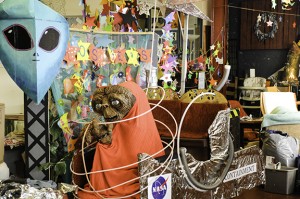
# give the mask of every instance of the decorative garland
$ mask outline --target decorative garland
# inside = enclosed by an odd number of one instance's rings
[[[255,25],[254,28],[254,32],[257,37],[259,41],[263,41],[269,38],[272,38],[272,40],[275,36],[276,31],[277,33],[278,27],[278,23],[276,19],[276,15],[271,13],[262,13],[257,16],[257,20]],[[265,33],[260,30],[260,22],[267,23],[267,26],[271,26],[272,28],[270,32]]]

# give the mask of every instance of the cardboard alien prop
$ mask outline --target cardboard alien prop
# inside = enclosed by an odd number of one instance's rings
[[[65,53],[69,36],[69,27],[65,18],[53,10],[37,0],[24,0],[20,1],[8,0],[0,0],[0,31],[0,59],[8,73],[15,82],[24,92],[28,96],[36,103],[40,103],[58,72]]]

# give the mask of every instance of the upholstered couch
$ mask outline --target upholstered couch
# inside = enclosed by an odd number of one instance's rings
[[[223,110],[229,107],[228,102],[224,96],[220,93],[213,90],[209,90],[209,92],[212,92],[216,95],[207,95],[200,98],[195,101],[191,106],[187,112],[182,124],[181,133],[180,135],[181,139],[181,147],[186,147],[193,156],[199,160],[205,160],[209,158],[209,153],[208,130],[219,110]],[[192,99],[202,92],[207,92],[207,90],[198,90],[194,89],[186,93],[179,99],[175,99],[168,96],[163,100],[160,105],[170,111],[176,120],[178,125],[178,126],[185,110]],[[165,123],[174,133],[176,128],[175,124],[171,117],[166,111],[159,107],[156,107],[152,112],[155,119]],[[163,125],[157,122],[157,127],[161,136],[162,140],[169,142],[171,139],[171,135],[168,129]],[[152,107],[160,101],[157,99],[151,99],[151,96],[149,100]]]

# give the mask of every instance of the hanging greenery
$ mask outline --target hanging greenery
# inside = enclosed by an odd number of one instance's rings
[[[276,15],[271,13],[262,13],[257,16],[257,20],[255,25],[254,28],[254,32],[257,37],[259,41],[263,41],[269,38],[273,39],[274,38],[276,33],[278,29],[278,23],[276,19]],[[261,29],[261,23],[264,24],[266,23],[267,25],[267,27],[271,27],[271,30],[268,32],[263,32]]]

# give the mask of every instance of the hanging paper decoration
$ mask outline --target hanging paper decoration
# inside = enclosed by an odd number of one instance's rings
[[[138,49],[139,56],[141,61],[143,62],[150,63],[151,61],[151,51],[152,51],[151,49],[147,49],[141,48],[142,49]]]
[[[126,55],[128,56],[128,60],[127,63],[130,64],[134,65],[135,66],[139,65],[138,58],[138,52],[136,50],[130,49],[131,50],[126,50]]]
[[[60,66],[66,51],[69,35],[69,29],[68,24],[64,17],[37,0],[8,1],[7,0],[0,3],[0,31],[0,59],[8,73],[18,86],[36,103],[40,103],[55,77],[59,71]]]
[[[88,47],[89,49],[90,43],[87,43],[81,41],[81,39],[78,43],[79,51],[77,53],[77,60],[84,61],[89,60]]]
[[[281,1],[282,3],[282,10],[291,10],[293,5],[295,4],[294,0],[283,0]]]
[[[123,64],[127,63],[127,61],[125,55],[126,49],[117,48],[116,50],[115,48],[114,52],[118,55],[116,55],[115,63],[118,63]]]
[[[277,4],[276,1],[277,0],[271,0],[272,8],[275,9],[276,9]]]
[[[276,33],[278,29],[278,24],[276,19],[276,15],[272,13],[263,13],[258,15],[256,23],[254,27],[254,32],[257,37],[259,41],[263,41],[269,38],[273,39],[274,38]],[[270,32],[265,33],[260,30],[261,26],[261,22],[264,24],[268,24],[266,25],[272,27]]]

